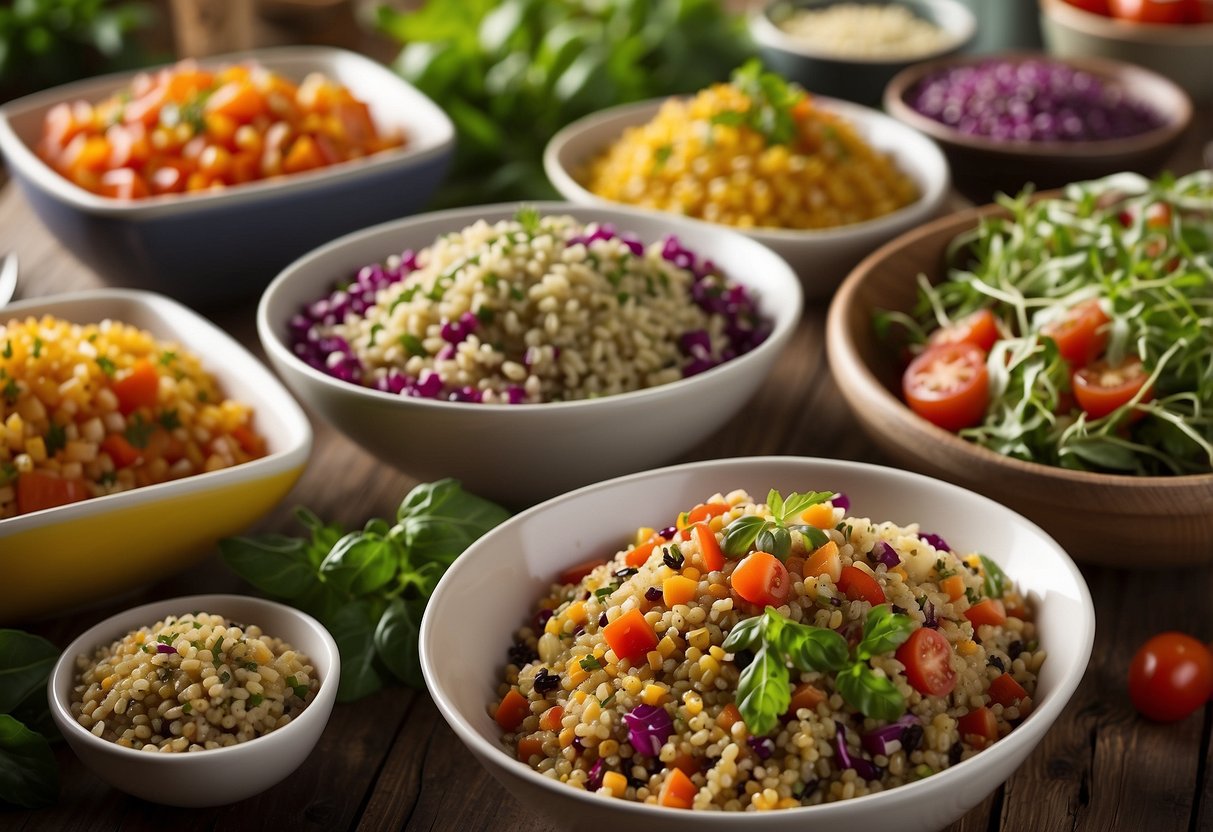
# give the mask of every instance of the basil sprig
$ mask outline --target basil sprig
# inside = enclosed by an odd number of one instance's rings
[[[740,558],[755,550],[767,552],[774,555],[782,561],[786,559],[791,549],[791,532],[797,532],[806,538],[810,548],[816,549],[827,542],[829,538],[824,531],[810,525],[790,523],[809,507],[829,500],[837,492],[827,491],[790,494],[785,500],[778,492],[772,489],[767,495],[767,502],[772,518],[768,519],[755,515],[746,515],[732,522],[725,530],[723,548],[725,554],[733,558]]]
[[[0,629],[0,809],[7,805],[28,808],[37,808],[54,804],[59,788],[58,771],[50,741],[59,739],[59,733],[50,718],[46,694],[47,678],[60,652],[53,644],[37,636],[13,629]]]
[[[374,517],[362,529],[346,533],[303,508],[296,514],[310,533],[310,539],[275,535],[221,540],[220,549],[227,566],[261,591],[313,615],[329,629],[341,652],[342,666],[337,699],[351,702],[377,690],[394,677],[412,687],[424,687],[416,641],[424,608],[445,570],[473,541],[509,517],[509,513],[493,503],[463,491],[456,480],[446,479],[415,487],[398,507],[395,523]]]
[[[726,652],[755,651],[755,657],[740,675],[736,703],[749,730],[758,737],[769,734],[789,707],[791,691],[789,665],[803,672],[835,673],[835,688],[844,701],[866,716],[887,721],[901,716],[905,710],[904,698],[890,679],[875,674],[868,662],[872,657],[890,652],[907,639],[913,628],[913,621],[907,616],[893,613],[888,604],[873,607],[865,621],[862,639],[852,652],[843,636],[833,630],[790,621],[770,606],[760,615],[742,621],[732,629],[722,645]]]
[[[979,555],[984,574],[983,585],[983,590],[986,596],[997,599],[1002,598],[1009,586],[1009,580],[1004,571],[992,560],[984,555]]]

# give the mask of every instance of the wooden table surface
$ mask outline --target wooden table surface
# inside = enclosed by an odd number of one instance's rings
[[[1167,629],[1185,630],[1207,641],[1213,638],[1213,568],[1129,572],[1083,566],[1099,616],[1094,651],[1084,682],[1043,742],[1014,777],[951,828],[955,830],[1152,830],[1213,830],[1213,705],[1174,725],[1155,725],[1137,717],[1128,700],[1125,680],[1131,654],[1148,636]],[[554,828],[518,804],[467,754],[425,693],[394,687],[352,704],[338,705],[314,754],[286,781],[252,800],[216,809],[183,811],[142,802],[110,788],[85,768],[63,744],[56,746],[63,786],[57,806],[33,812],[0,811],[0,828],[19,830],[87,830],[288,828],[293,832],[357,828],[493,830],[537,832]],[[857,430],[828,372],[824,349],[825,306],[810,306],[793,341],[779,361],[773,379],[734,421],[684,459],[787,453],[883,463],[873,444]],[[289,497],[255,529],[296,533],[290,509],[299,504],[352,528],[371,515],[389,516],[415,481],[381,463],[313,416],[316,442],[308,469]],[[55,242],[32,215],[22,195],[11,185],[0,191],[0,252],[17,251],[22,265],[19,299],[99,286],[98,277]],[[57,619],[25,623],[61,646],[100,619],[136,603],[195,592],[251,592],[213,556],[198,567],[127,598]],[[1204,112],[1171,166],[1182,172],[1198,166],[1204,143],[1213,137],[1213,113]],[[254,301],[211,317],[260,355],[254,329]]]

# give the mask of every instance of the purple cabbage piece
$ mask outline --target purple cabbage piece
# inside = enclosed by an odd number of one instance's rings
[[[157,653],[162,654],[169,654],[177,652],[176,648],[171,645],[167,644],[159,643],[157,646]]]
[[[936,611],[933,603],[927,600],[922,608],[925,618],[923,626],[932,629],[938,629],[938,620],[936,616]]]
[[[871,552],[872,559],[878,563],[882,563],[891,569],[899,565],[901,561],[900,557],[894,548],[885,541],[881,540],[876,543]]]
[[[663,707],[641,704],[624,716],[624,720],[628,727],[630,743],[637,753],[656,757],[665,743],[673,732],[673,724],[669,715]]]
[[[679,530],[674,524],[659,531],[658,535],[668,541],[673,539]]]
[[[941,536],[931,533],[921,533],[917,536],[925,542],[929,544],[939,551],[953,551],[948,544]]]
[[[844,512],[849,511],[851,507],[851,503],[848,496],[842,492],[836,492],[830,500],[834,507],[842,509]]]
[[[605,763],[604,759],[600,757],[593,765],[589,772],[586,786],[589,791],[596,791],[602,787],[603,777],[605,773]]]
[[[837,726],[835,748],[838,757],[839,767],[843,769],[852,768],[865,781],[877,780],[880,776],[880,769],[870,761],[858,756],[852,756],[847,746],[845,729],[841,722],[836,722]]]
[[[888,746],[891,742],[901,740],[906,730],[912,725],[916,724],[920,721],[913,715],[905,714],[894,722],[872,730],[862,735],[861,740],[864,749],[873,755],[889,755]]]
[[[775,744],[773,739],[769,737],[761,737],[749,736],[746,741],[750,747],[761,760],[768,760],[774,752],[775,748]]]

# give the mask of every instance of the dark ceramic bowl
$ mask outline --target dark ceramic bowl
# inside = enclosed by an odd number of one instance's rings
[[[240,185],[216,192],[159,196],[130,202],[99,196],[73,184],[46,165],[34,152],[47,110],[62,101],[99,100],[130,83],[130,74],[111,75],[70,84],[21,98],[0,107],[0,151],[39,218],[75,257],[110,284],[152,289],[199,306],[256,296],[279,270],[301,254],[344,233],[421,210],[442,179],[453,151],[454,133],[451,122],[436,104],[383,66],[355,53],[327,47],[287,47],[214,57],[201,63],[211,66],[251,59],[295,81],[316,70],[343,84],[368,105],[378,126],[403,130],[407,145],[333,167]]]

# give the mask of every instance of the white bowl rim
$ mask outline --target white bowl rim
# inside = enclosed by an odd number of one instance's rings
[[[986,751],[924,779],[860,797],[818,805],[780,810],[767,817],[794,817],[836,819],[860,801],[865,805],[887,804],[893,809],[904,796],[917,792],[921,800],[950,791],[961,773],[990,766],[990,751],[1001,748],[1007,753],[1027,745],[1025,753],[1044,736],[1034,736],[1040,731],[1023,731],[1024,726],[1054,723],[1083,679],[1093,647],[1096,623],[1093,601],[1082,573],[1067,552],[1046,532],[1021,514],[978,493],[938,479],[908,471],[860,462],[800,456],[758,456],[708,460],[664,467],[618,477],[579,488],[543,502],[512,517],[488,534],[526,523],[534,515],[599,489],[674,473],[712,469],[727,478],[729,469],[755,465],[800,466],[858,470],[906,482],[907,487],[926,482],[945,491],[977,500],[988,509],[1008,513],[1026,529],[1052,544],[1061,566],[1073,579],[1082,616],[1071,631],[1080,644],[1077,661],[1065,670],[1048,697],[1038,703],[1022,724]],[[435,625],[428,611],[444,604],[459,572],[469,561],[456,561],[446,572],[431,597],[419,630],[419,651],[423,675],[434,703],[462,742],[478,756],[495,761],[545,790],[597,805],[594,801],[610,801],[613,808],[633,815],[638,822],[658,820],[676,809],[626,801],[579,790],[541,775],[525,763],[510,757],[504,749],[485,740],[464,715],[448,703],[429,645]],[[741,820],[732,813],[703,812],[700,817],[707,824],[730,829]],[[481,545],[479,540],[468,549]]]
[[[146,759],[149,753],[125,747],[96,736],[79,724],[71,714],[69,708],[56,694],[57,683],[65,676],[69,689],[75,678],[74,663],[78,655],[89,655],[98,648],[123,637],[131,631],[118,632],[114,622],[139,614],[148,628],[167,614],[182,614],[196,610],[216,614],[224,613],[207,607],[238,601],[274,610],[296,620],[300,626],[314,632],[324,645],[331,670],[322,678],[315,698],[288,724],[244,743],[196,752],[154,755],[154,759],[163,760],[165,765],[186,765],[201,759],[222,760],[221,754],[248,753],[251,746],[257,754],[267,753],[282,742],[282,732],[290,732],[292,726],[301,723],[306,726],[317,719],[328,719],[318,715],[322,709],[315,707],[323,697],[329,707],[335,702],[340,675],[340,652],[330,632],[314,617],[289,605],[256,596],[227,593],[211,593],[153,601],[115,613],[81,633],[62,651],[50,673],[46,687],[49,706],[57,724],[69,723],[75,728],[69,729],[82,742],[135,759]],[[280,633],[270,633],[274,637],[291,642]]]
[[[451,221],[453,231],[488,215],[513,213],[522,207],[533,207],[543,214],[603,214],[602,219],[578,219],[582,222],[606,222],[621,223],[633,219],[649,222],[658,221],[667,226],[662,232],[676,235],[681,227],[699,230],[699,226],[689,226],[690,220],[657,212],[642,212],[614,203],[600,206],[564,201],[525,201],[499,203],[449,209],[415,215],[382,223],[347,234],[305,254],[284,268],[269,284],[262,295],[257,308],[257,329],[264,348],[297,372],[336,391],[369,397],[382,402],[406,403],[410,407],[512,414],[565,411],[634,402],[665,395],[684,386],[715,378],[716,374],[769,351],[782,349],[793,333],[803,310],[803,290],[793,270],[779,253],[763,246],[783,268],[768,274],[796,298],[792,305],[781,307],[781,314],[770,316],[773,329],[763,342],[750,351],[698,374],[653,387],[594,398],[568,401],[516,404],[470,403],[402,396],[344,381],[323,373],[298,358],[277,333],[281,324],[270,320],[270,307],[283,287],[312,262],[344,247],[392,230],[401,231],[412,225],[433,221]],[[726,273],[726,278],[754,292],[754,287],[745,279]],[[763,245],[735,232],[735,242]]]
[[[920,0],[926,5],[947,8],[949,14],[964,22],[960,28],[938,27],[948,35],[947,41],[934,49],[918,54],[886,58],[870,56],[854,56],[815,50],[807,43],[786,32],[773,21],[770,13],[778,5],[800,6],[787,0],[771,0],[754,9],[749,17],[751,34],[759,44],[778,49],[801,57],[842,64],[853,64],[869,67],[895,67],[940,57],[963,49],[976,35],[978,26],[976,17],[970,9],[957,0]],[[830,0],[810,8],[823,8],[848,2],[848,0]]]
[[[587,190],[563,164],[560,158],[566,145],[580,135],[596,132],[604,123],[626,116],[635,116],[636,122],[629,121],[629,126],[638,126],[672,97],[654,98],[604,109],[578,119],[558,131],[545,147],[543,161],[545,173],[558,191],[576,204],[625,208],[646,214],[667,217],[738,233],[769,245],[843,242],[868,235],[898,231],[911,216],[921,221],[931,216],[947,195],[950,184],[950,168],[942,151],[931,137],[884,113],[862,105],[809,92],[811,101],[860,125],[879,124],[900,134],[905,142],[917,144],[917,150],[929,157],[929,161],[917,166],[915,172],[901,171],[920,184],[922,192],[916,200],[889,213],[860,222],[822,229],[789,229],[762,227],[744,229],[660,210],[641,208],[603,198]],[[605,137],[597,152],[605,150],[619,135]],[[927,176],[933,170],[941,175],[934,178]]]
[[[9,114],[42,109],[81,98],[84,90],[130,80],[136,73],[129,70],[86,78],[14,99],[0,106],[0,149],[13,168],[18,168],[41,188],[66,203],[94,215],[138,219],[223,208],[234,202],[255,203],[313,187],[361,180],[389,168],[419,165],[447,153],[455,143],[454,126],[443,110],[425,94],[386,67],[361,54],[331,46],[299,45],[257,48],[196,59],[200,66],[211,67],[244,61],[269,62],[345,60],[395,80],[401,89],[421,103],[420,118],[414,114],[413,124],[424,121],[436,127],[440,139],[427,143],[414,142],[339,164],[300,173],[249,182],[218,191],[186,194],[163,194],[135,200],[122,200],[99,195],[80,187],[51,168],[13,130]],[[142,68],[143,73],[177,65],[178,61]]]
[[[223,342],[241,356],[241,364],[230,371],[242,375],[255,374],[259,398],[254,402],[246,402],[255,414],[263,409],[270,409],[289,426],[289,433],[299,434],[300,442],[234,466],[91,498],[70,504],[0,519],[0,537],[32,530],[50,522],[65,523],[137,504],[181,497],[190,494],[223,489],[233,483],[256,481],[306,464],[314,439],[309,420],[300,406],[275,375],[229,334],[184,304],[158,293],[136,289],[103,288],[23,299],[0,309],[0,323],[18,316],[52,314],[64,304],[84,302],[101,303],[113,301],[128,302],[149,311],[159,319],[165,317],[157,308],[185,317],[210,340]],[[178,333],[171,336],[192,352],[199,352],[198,348],[189,346]],[[214,369],[203,360],[203,369],[214,376]]]

